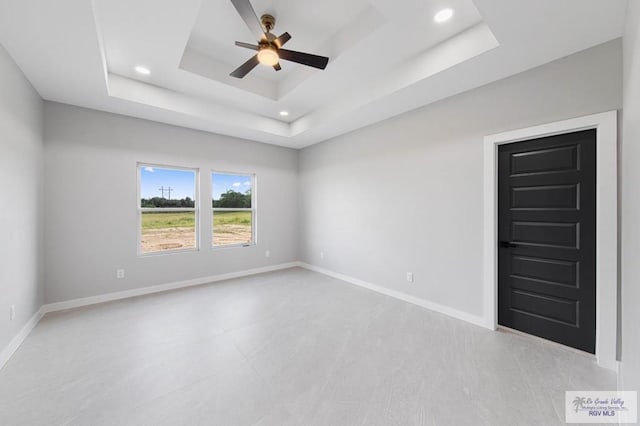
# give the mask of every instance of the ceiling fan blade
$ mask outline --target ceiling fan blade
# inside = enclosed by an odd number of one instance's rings
[[[235,43],[236,46],[242,47],[253,50],[259,50],[259,46],[237,41]]]
[[[266,39],[265,33],[261,23],[256,14],[249,0],[230,0],[238,12],[240,16],[248,27],[257,40]]]
[[[281,69],[281,67],[279,63],[277,63],[277,64],[272,67],[276,70],[274,71],[280,71]]]
[[[321,56],[305,53],[283,49],[279,49],[278,54],[280,58],[286,60],[298,63],[312,67],[320,69],[325,69],[328,63],[329,58]]]
[[[278,48],[281,48],[285,43],[291,39],[291,35],[287,32],[285,32],[277,38],[272,41],[277,45]]]
[[[245,76],[259,64],[258,59],[256,54],[247,61],[231,73],[230,76],[241,79]]]

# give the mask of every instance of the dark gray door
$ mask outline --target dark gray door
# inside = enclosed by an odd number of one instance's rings
[[[595,270],[596,130],[587,130],[499,146],[498,167],[498,236],[499,240],[498,271],[498,322],[502,325],[589,352],[595,353],[595,334],[596,304]]]

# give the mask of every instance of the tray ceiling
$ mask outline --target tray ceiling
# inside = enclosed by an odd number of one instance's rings
[[[621,36],[626,2],[605,0],[547,0],[508,2],[496,0],[349,0],[255,0],[251,3],[258,14],[269,13],[276,17],[276,35],[286,31],[293,36],[287,48],[331,57],[327,69],[322,71],[283,61],[280,73],[261,65],[241,81],[228,75],[252,55],[252,51],[234,46],[234,41],[256,42],[229,0],[33,0],[28,2],[0,1],[0,39],[43,98],[138,117],[295,148],[306,146],[525,70]],[[435,23],[432,16],[445,7],[454,9],[453,19],[445,23]],[[139,64],[150,69],[150,75],[141,75],[134,70]],[[286,118],[279,115],[284,109],[290,113]]]

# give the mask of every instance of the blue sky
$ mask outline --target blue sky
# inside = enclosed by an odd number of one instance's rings
[[[141,198],[162,197],[161,187],[167,188],[171,187],[171,199],[182,199],[188,196],[194,200],[195,177],[196,175],[195,171],[170,169],[154,167],[141,167]],[[235,175],[216,173],[212,173],[212,190],[214,199],[219,199],[220,195],[228,190],[244,193],[251,188],[251,175]],[[164,195],[165,199],[169,197],[169,193],[165,190]]]
[[[214,173],[212,175],[212,190],[214,199],[219,199],[220,195],[228,190],[232,190],[237,192],[244,193],[251,188],[251,176],[247,175],[234,175]]]
[[[141,167],[141,198],[162,197],[161,187],[167,188],[171,188],[170,199],[181,199],[188,197],[195,199],[194,195],[196,171],[168,169],[153,167]],[[164,197],[169,199],[169,193],[165,189]]]

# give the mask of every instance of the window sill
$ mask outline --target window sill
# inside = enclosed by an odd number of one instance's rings
[[[138,253],[138,257],[140,258],[155,257],[169,255],[179,254],[184,253],[189,253],[198,252],[201,250],[198,248],[191,248],[189,249],[181,249],[161,251],[148,253]]]
[[[229,249],[240,248],[244,248],[256,246],[256,245],[255,241],[251,243],[237,244],[221,245],[215,246],[211,246],[211,249],[216,251],[219,250]]]

